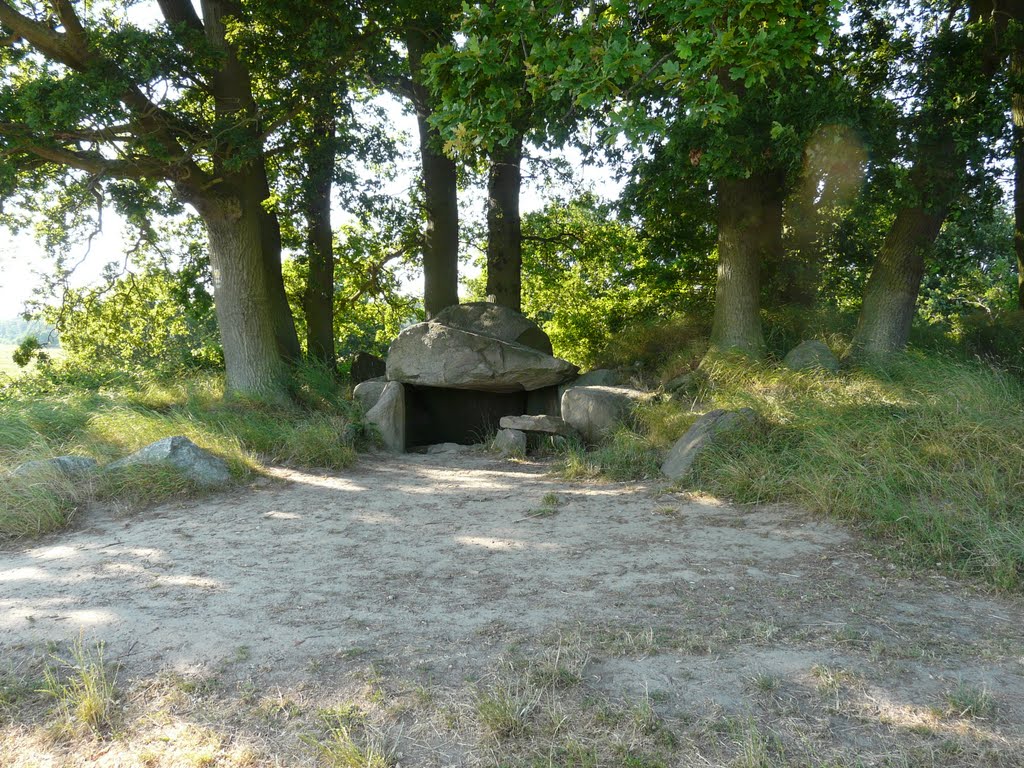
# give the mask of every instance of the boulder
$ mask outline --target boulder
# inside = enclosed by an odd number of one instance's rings
[[[360,403],[364,412],[371,410],[378,401],[387,383],[384,379],[374,379],[358,383],[353,391],[353,395],[356,401]]]
[[[839,372],[840,362],[825,343],[815,340],[802,341],[784,357],[783,364],[787,367],[794,370],[823,370],[833,374]]]
[[[495,338],[505,342],[521,344],[550,355],[554,352],[549,337],[536,323],[512,309],[488,302],[470,302],[447,307],[430,320],[452,328]]]
[[[199,447],[185,436],[173,436],[155,442],[120,460],[106,466],[105,471],[117,470],[131,465],[160,464],[174,467],[190,480],[198,485],[205,486],[215,486],[227,484],[231,479],[229,468],[224,460]]]
[[[527,437],[525,433],[521,431],[513,429],[500,429],[496,435],[492,444],[492,449],[502,456],[521,456],[525,455],[527,446]]]
[[[350,372],[350,377],[353,383],[358,384],[379,377],[384,377],[386,370],[386,364],[384,360],[374,355],[364,352],[358,352],[354,356]]]
[[[737,411],[729,411],[722,409],[715,409],[701,416],[673,446],[668,453],[661,467],[662,473],[673,480],[682,479],[690,470],[693,463],[701,452],[718,437],[724,433],[747,427],[756,421],[756,414],[751,408],[743,408]]]
[[[97,462],[91,458],[79,456],[61,456],[53,458],[26,462],[15,468],[13,474],[17,476],[25,476],[44,473],[54,473],[61,474],[70,478],[79,478],[91,474],[98,466]]]
[[[563,421],[578,431],[589,444],[599,442],[618,424],[628,419],[638,404],[651,401],[654,394],[624,387],[596,386],[576,386],[566,389],[562,396],[561,409]]]
[[[574,365],[524,345],[458,329],[431,321],[417,324],[403,330],[391,345],[387,362],[387,379],[391,381],[422,386],[495,392],[529,391],[559,384],[574,377],[577,371]]]
[[[400,383],[392,381],[386,383],[376,403],[366,414],[365,418],[367,422],[376,426],[379,431],[383,444],[390,451],[400,453],[406,451],[406,414],[404,386]]]
[[[578,438],[579,434],[561,418],[545,415],[523,415],[521,416],[506,416],[501,418],[499,424],[501,428],[517,430],[523,432],[536,432],[573,438]]]

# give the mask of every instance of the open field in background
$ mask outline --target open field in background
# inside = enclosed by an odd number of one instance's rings
[[[35,367],[33,363],[26,369],[19,368],[12,359],[12,356],[17,347],[16,345],[4,344],[0,344],[0,380],[5,376],[16,377],[27,370],[32,371]],[[47,349],[46,353],[51,356],[51,359],[60,359],[63,355],[63,351],[59,348],[55,349]]]

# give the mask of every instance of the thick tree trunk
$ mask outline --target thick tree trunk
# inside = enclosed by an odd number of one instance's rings
[[[419,131],[424,201],[426,216],[426,234],[423,257],[424,279],[424,306],[428,319],[447,307],[458,303],[458,263],[459,229],[457,187],[457,171],[455,163],[441,152],[442,142],[437,132],[428,122],[432,111],[429,91],[422,83],[422,56],[430,50],[430,39],[420,28],[406,30],[407,46],[412,84],[412,93]]]
[[[883,358],[904,348],[908,340],[927,254],[940,230],[946,214],[946,209],[931,210],[915,207],[900,210],[880,250],[866,288],[855,341],[861,355],[870,358]]]
[[[954,135],[954,127],[944,114],[931,115],[936,126],[933,132],[918,139],[910,180],[915,200],[899,210],[877,257],[867,284],[854,343],[855,356],[864,358],[883,359],[903,350],[908,340],[915,311],[926,258],[961,187],[960,179],[966,160],[963,151],[958,149],[967,137]],[[971,22],[988,19],[989,25],[980,57],[973,56],[960,62],[963,68],[975,68],[973,81],[980,89],[988,85],[1005,60],[1002,44],[1002,34],[1009,17],[1005,9],[996,14],[996,4],[990,0],[971,0],[968,4]],[[937,104],[958,94],[925,94]],[[1017,1],[1011,12],[1020,19]]]
[[[273,304],[263,253],[263,230],[258,210],[239,203],[241,197],[197,200],[197,206],[208,231],[211,263],[214,278],[215,306],[225,358],[227,392],[276,402],[287,401],[287,367],[278,350]]]
[[[1024,311],[1024,126],[1019,126],[1015,124],[1013,130],[1015,174],[1014,204],[1015,234],[1014,238],[1018,280],[1017,293],[1017,308]]]
[[[501,149],[492,156],[488,182],[487,221],[488,227],[486,292],[500,305],[521,311],[522,237],[520,211],[521,171],[523,138],[520,134],[510,146]]]
[[[333,231],[331,221],[331,194],[336,153],[335,146],[335,122],[329,99],[324,109],[320,109],[313,131],[314,135],[306,150],[308,174],[304,187],[308,265],[309,270],[303,301],[306,318],[307,357],[333,367],[335,362],[334,313],[334,270]]]
[[[226,126],[234,126],[235,132],[228,144],[217,147],[214,153],[214,163],[216,174],[232,192],[226,196],[221,190],[207,190],[206,194],[219,194],[222,199],[234,198],[243,214],[242,218],[252,215],[257,223],[256,255],[260,257],[266,294],[260,297],[273,329],[278,353],[285,361],[298,361],[301,352],[281,273],[281,239],[279,222],[275,213],[265,210],[263,204],[270,196],[269,184],[263,155],[259,116],[253,96],[250,73],[228,41],[224,19],[237,12],[238,8],[232,0],[201,0],[203,26],[209,45],[221,54],[220,67],[211,80],[216,118]],[[226,168],[228,159],[241,153],[256,155],[246,168],[239,170]],[[225,135],[232,135],[232,131],[224,131]]]
[[[765,345],[760,322],[760,273],[765,260],[779,257],[781,250],[781,212],[777,205],[779,197],[778,181],[759,175],[745,179],[720,179],[716,186],[716,201],[718,213],[718,273],[715,298],[715,308],[711,338],[712,348],[721,351],[734,350],[755,356],[763,355]]]

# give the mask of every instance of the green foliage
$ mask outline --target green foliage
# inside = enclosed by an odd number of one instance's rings
[[[174,373],[183,369],[210,368],[221,366],[222,360],[211,296],[200,273],[186,269],[176,272],[155,268],[145,268],[138,274],[128,274],[101,288],[71,289],[65,294],[63,306],[46,310],[47,318],[59,328],[69,364],[76,368],[99,368],[130,372]]]
[[[361,351],[384,356],[391,342],[405,325],[423,319],[422,305],[417,298],[400,291],[400,258],[413,250],[404,240],[405,233],[386,227],[381,232],[363,225],[349,225],[341,228],[337,236],[334,290],[334,316],[337,356],[343,359]],[[300,338],[304,338],[305,324],[302,302],[309,271],[305,260],[287,260],[283,266],[286,292],[294,314]],[[409,225],[414,219],[397,220],[389,217],[391,224]]]
[[[43,346],[39,340],[35,337],[28,337],[21,342],[12,354],[12,360],[19,368],[25,368],[34,361],[40,364],[46,364],[49,360],[49,355],[43,350]]]
[[[688,291],[680,274],[663,270],[648,258],[644,242],[632,227],[615,219],[610,206],[588,194],[567,202],[555,201],[541,211],[526,215],[523,224],[523,312],[537,322],[551,338],[555,354],[584,367],[593,366],[621,331],[646,319],[670,314],[686,302]]]

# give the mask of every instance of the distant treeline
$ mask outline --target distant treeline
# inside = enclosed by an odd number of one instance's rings
[[[0,320],[0,344],[17,344],[27,337],[35,336],[44,347],[59,347],[59,341],[58,336],[53,326],[39,320],[25,320],[18,318],[14,319]]]

